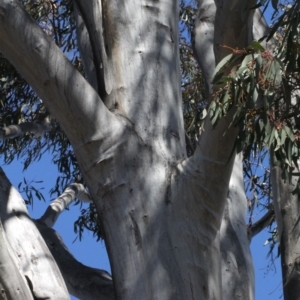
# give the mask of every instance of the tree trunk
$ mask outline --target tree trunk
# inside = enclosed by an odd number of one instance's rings
[[[16,0],[2,0],[0,4],[0,49],[41,97],[70,140],[80,167],[96,205],[102,224],[113,273],[116,299],[222,299],[219,232],[235,153],[234,148],[238,128],[228,128],[234,113],[234,108],[213,127],[208,119],[195,154],[190,159],[186,159],[182,111],[178,41],[178,1],[147,1],[143,4],[140,0],[116,1],[90,1],[95,9],[90,10],[89,4],[82,6],[77,2],[80,14],[88,30],[93,58],[97,79],[97,91],[78,73],[54,44],[27,15]],[[247,45],[248,26],[252,26],[252,12],[245,16],[246,23],[241,18],[241,1],[218,1],[215,21],[214,48],[217,63],[226,53],[220,44],[243,48]],[[91,12],[101,16],[96,19]],[[95,80],[89,79],[95,88]],[[89,18],[85,18],[85,8]],[[228,32],[223,30],[224,23]]]
[[[300,247],[300,242],[299,238],[300,234],[300,228],[298,222],[300,214],[299,198],[297,194],[293,195],[292,191],[296,188],[297,178],[293,177],[291,184],[282,179],[282,170],[280,166],[276,166],[276,160],[273,153],[271,174],[272,182],[273,200],[277,226],[281,258],[282,275],[284,295],[285,300],[299,299],[300,291],[300,275],[299,271],[300,261],[300,255],[299,251]]]
[[[224,120],[220,122],[219,129],[213,129],[208,121],[206,128],[206,134],[201,137],[200,145],[193,158],[187,160],[185,155],[184,134],[182,130],[182,117],[179,84],[179,72],[177,40],[177,20],[173,17],[178,15],[177,3],[153,3],[141,8],[135,1],[116,7],[113,0],[106,8],[108,15],[106,20],[120,19],[125,22],[114,22],[113,33],[115,37],[113,69],[118,70],[116,88],[106,98],[107,103],[112,103],[107,99],[112,96],[117,100],[115,107],[118,114],[129,119],[128,127],[119,136],[115,143],[119,148],[112,153],[101,155],[101,159],[95,158],[99,163],[85,173],[92,195],[96,202],[106,236],[106,242],[112,266],[113,275],[117,296],[122,299],[192,299],[196,297],[206,299],[221,299],[221,280],[218,232],[220,225],[232,163],[231,155],[236,134],[236,129],[229,130],[228,135],[222,136],[230,121],[230,115]],[[89,156],[86,149],[81,148],[76,152],[80,163]],[[220,151],[215,141],[226,141],[227,146]],[[212,172],[217,175],[208,181],[205,172]],[[87,170],[86,162],[80,166]],[[143,25],[139,22],[143,14]]]

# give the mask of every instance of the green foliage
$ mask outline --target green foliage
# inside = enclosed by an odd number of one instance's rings
[[[179,25],[180,33],[180,41],[179,45],[180,53],[180,62],[182,78],[181,85],[183,104],[183,110],[185,126],[185,131],[189,140],[187,143],[187,152],[189,156],[192,155],[196,146],[196,141],[201,131],[203,120],[206,116],[206,112],[205,108],[208,102],[205,95],[205,84],[204,79],[194,56],[191,40],[191,36],[193,31],[194,21],[196,14],[196,5],[195,1],[184,1],[182,0],[180,6],[180,21]]]
[[[264,149],[256,153],[252,150],[249,158],[244,158],[243,165],[245,188],[247,192],[247,199],[249,214],[249,222],[251,225],[253,218],[254,212],[257,206],[262,206],[263,209],[269,207],[271,203],[270,173],[269,166],[269,155],[268,150]]]
[[[52,37],[55,42],[68,57],[72,57],[71,52],[75,50],[77,53],[77,43],[75,29],[75,23],[73,17],[73,0],[62,0],[58,1],[48,0],[21,0],[21,2],[32,17],[36,21],[46,34]]]
[[[214,124],[231,109],[235,110],[234,120],[230,126],[239,126],[240,130],[237,142],[238,151],[243,151],[244,157],[244,170],[249,212],[249,223],[252,223],[253,213],[256,206],[269,207],[272,200],[272,195],[270,183],[269,160],[269,153],[275,153],[276,163],[281,167],[283,180],[290,182],[293,175],[300,178],[299,165],[300,110],[299,75],[300,58],[299,19],[299,1],[295,1],[288,6],[279,6],[278,0],[271,3],[278,9],[274,14],[274,23],[268,39],[269,43],[268,49],[264,49],[260,43],[255,42],[246,49],[232,49],[232,54],[227,57],[217,66],[213,83],[215,92],[212,96],[209,112],[210,118]],[[274,234],[276,230],[270,226],[270,231],[272,235],[269,240],[271,260],[273,261],[272,252],[277,242]],[[299,178],[293,193],[300,194],[300,182]]]
[[[18,186],[18,190],[27,198],[24,198],[26,204],[29,205],[33,206],[34,201],[33,200],[35,196],[38,200],[42,200],[45,201],[45,199],[41,191],[42,189],[43,191],[43,187],[42,187],[38,189],[34,186],[37,184],[39,184],[43,182],[41,181],[35,181],[33,180],[29,182],[27,182],[26,178],[23,178],[23,182],[20,182]]]
[[[98,219],[98,214],[97,214],[95,206],[91,204],[89,208],[87,209],[83,209],[81,210],[81,214],[74,224],[74,232],[78,234],[79,240],[81,240],[83,235],[84,229],[86,229],[92,232],[93,232],[94,237],[96,237],[97,241],[103,238],[104,234],[102,228]]]

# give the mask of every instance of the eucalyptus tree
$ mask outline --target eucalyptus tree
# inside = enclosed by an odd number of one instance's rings
[[[265,29],[259,17],[253,20],[255,1],[197,1],[198,10],[194,34],[194,50],[206,81],[206,101],[211,104],[208,119],[197,113],[191,119],[197,121],[197,147],[187,136],[184,129],[178,30],[179,6],[177,2],[141,1],[30,1],[0,0],[0,51],[15,68],[3,60],[3,70],[10,70],[10,75],[2,78],[4,95],[2,101],[2,136],[7,139],[24,131],[37,135],[45,133],[44,137],[31,138],[31,134],[23,135],[20,140],[8,139],[2,144],[7,162],[26,151],[25,168],[48,148],[52,150],[59,168],[66,176],[60,179],[54,192],[60,194],[61,189],[70,178],[77,179],[88,187],[88,192],[78,184],[70,186],[53,204],[36,224],[48,245],[54,259],[43,242],[35,246],[37,233],[34,223],[26,224],[26,231],[32,232],[30,249],[36,247],[37,251],[21,256],[20,237],[15,238],[17,220],[27,219],[25,210],[19,202],[13,202],[17,197],[3,176],[1,221],[6,235],[2,235],[4,243],[9,240],[1,258],[7,261],[8,253],[12,256],[10,269],[3,269],[2,279],[8,270],[18,278],[18,287],[8,284],[1,289],[11,298],[18,299],[13,292],[22,291],[17,297],[60,299],[68,298],[68,291],[83,298],[124,299],[221,299],[225,289],[231,289],[223,285],[222,292],[220,237],[230,226],[220,231],[224,208],[227,200],[226,220],[236,217],[226,197],[236,152],[236,144],[240,150],[249,144],[249,112],[260,112],[256,102],[265,85],[255,85],[251,79],[251,65],[259,65],[259,58],[268,60],[265,49],[257,42],[246,48],[253,40],[253,27]],[[96,280],[87,280],[81,288],[72,269],[83,271],[83,267],[68,254],[50,229],[59,212],[75,197],[94,202],[88,217],[98,219],[94,229],[105,240],[112,268],[113,279],[103,271],[86,269]],[[243,197],[241,163],[237,160],[228,199]],[[245,299],[253,299],[252,277],[244,264],[249,283],[241,292]],[[249,244],[244,242],[244,258],[249,261]],[[239,201],[233,207],[242,207],[238,218],[245,213],[245,202],[240,206]],[[46,272],[48,280],[39,280],[35,274]],[[37,263],[39,254],[48,257],[47,262]],[[247,234],[245,226],[238,234],[238,239]],[[215,78],[212,85],[213,71],[220,61]],[[261,76],[273,76],[267,73],[261,72]],[[225,248],[231,246],[223,242]]]

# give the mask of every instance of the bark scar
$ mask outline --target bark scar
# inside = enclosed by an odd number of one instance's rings
[[[171,188],[172,178],[174,171],[175,170],[171,167],[172,168],[168,168],[166,171],[165,179],[167,184],[166,192],[165,197],[165,202],[168,206],[171,202],[171,195],[172,197]]]
[[[138,225],[131,212],[130,215],[132,222],[134,233],[135,240],[135,244],[137,248],[137,250],[140,250],[142,247],[142,238],[140,230]]]

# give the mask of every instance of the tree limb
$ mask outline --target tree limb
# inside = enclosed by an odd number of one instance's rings
[[[4,0],[0,2],[0,50],[4,55],[11,62],[44,102],[52,115],[59,123],[63,130],[75,147],[74,141],[80,144],[95,139],[94,135],[97,127],[97,137],[98,139],[107,134],[107,125],[113,116],[106,108],[96,91],[90,86],[83,76],[79,73],[62,52],[49,37],[43,31],[28,14],[17,0]],[[94,120],[90,124],[86,124],[86,120]]]
[[[80,9],[76,3],[78,1],[74,1],[74,17],[76,21],[76,32],[78,43],[78,49],[79,49],[83,65],[86,77],[88,81],[99,94],[98,87],[98,76],[96,70],[96,62],[94,58],[93,47],[92,49],[89,33],[84,18],[81,13]]]
[[[87,60],[91,55],[93,59],[94,70],[97,78],[98,92],[103,101],[105,99],[105,95],[111,93],[113,85],[113,78],[112,78],[110,62],[107,56],[107,51],[105,48],[105,38],[110,39],[113,37],[105,37],[106,30],[104,30],[106,20],[103,16],[103,4],[97,0],[84,1],[80,0],[75,0],[75,11],[78,11],[83,20],[83,24],[81,26],[86,28],[87,34],[82,29],[81,31],[77,30],[77,34],[81,42],[79,44],[81,53],[85,66],[91,65]],[[113,108],[114,103],[106,104],[109,108]],[[88,35],[88,41],[86,41],[87,37],[84,37],[83,34]],[[85,44],[82,44],[82,37],[85,41]],[[88,16],[93,16],[92,18]]]
[[[33,134],[37,137],[41,136],[47,132],[51,130],[51,124],[48,117],[46,119],[40,122],[27,122],[21,123],[17,125],[10,125],[6,127],[2,128],[0,128],[0,140],[3,140],[12,138],[20,136],[26,133],[31,133]]]
[[[272,208],[268,210],[268,211],[263,217],[253,224],[249,224],[247,229],[248,239],[250,243],[251,241],[251,239],[258,234],[267,227],[274,221],[275,217],[274,209]]]
[[[19,285],[22,289],[17,293],[21,294],[17,297],[12,296],[7,299],[33,299],[31,295],[24,277],[11,279],[10,275],[15,275],[18,270],[12,265],[15,257],[11,257],[12,253],[16,253],[16,261],[21,267],[30,287],[35,299],[69,299],[67,291],[78,298],[85,299],[101,299],[105,300],[114,299],[114,290],[111,276],[105,271],[89,267],[82,264],[75,259],[64,244],[60,236],[41,219],[34,222],[43,238],[41,238],[36,228],[27,214],[24,202],[20,203],[21,197],[9,183],[1,169],[0,202],[0,216],[5,226],[6,235],[5,236],[0,222],[0,268],[9,268],[10,272],[5,273],[10,282],[10,288],[6,288],[7,279],[0,280],[0,287],[5,288],[8,297],[9,291],[13,293],[17,289],[11,289],[12,285]],[[84,201],[91,201],[88,193],[84,187],[80,184],[74,183],[66,188],[63,194],[59,197],[62,204],[69,203],[77,197]],[[67,285],[64,296],[58,287],[62,289]],[[58,283],[60,272],[64,280]],[[47,277],[41,277],[40,274],[47,274]],[[56,262],[60,270],[55,273],[57,267]],[[7,235],[9,245],[5,240]],[[7,251],[10,247],[12,244],[12,250]],[[33,241],[32,234],[36,237]],[[31,228],[28,223],[33,225]],[[49,264],[50,268],[46,269]]]
[[[57,265],[39,232],[29,216],[24,202],[21,196],[11,184],[0,168],[0,216],[7,239],[16,256],[19,266],[28,282],[35,299],[62,299],[69,299],[69,295],[63,279]],[[41,274],[47,274],[47,276],[41,276]]]
[[[61,195],[52,202],[48,207],[44,214],[39,220],[40,221],[47,225],[48,227],[52,228],[60,215],[65,208],[70,205],[70,203],[76,199],[76,198],[84,202],[92,202],[90,196],[88,192],[82,184],[77,183],[73,183],[68,186]]]

